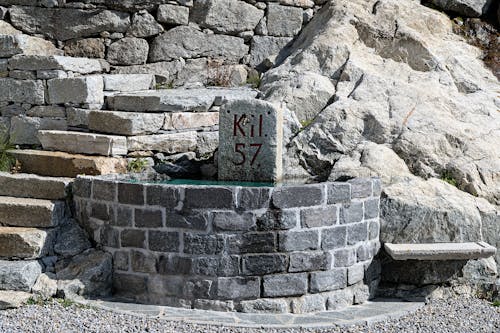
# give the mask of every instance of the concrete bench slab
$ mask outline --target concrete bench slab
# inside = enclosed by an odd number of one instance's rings
[[[385,243],[384,247],[387,253],[395,260],[464,260],[484,258],[492,256],[496,253],[496,248],[484,242],[469,242],[465,243],[437,243],[415,244],[399,244]]]

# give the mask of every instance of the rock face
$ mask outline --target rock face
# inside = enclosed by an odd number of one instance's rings
[[[431,3],[440,8],[446,11],[456,12],[457,13],[469,17],[479,17],[485,14],[488,10],[490,6],[493,2],[493,0],[430,0]]]
[[[322,8],[294,43],[290,55],[281,64],[264,75],[261,87],[266,99],[286,106],[285,132],[288,150],[283,169],[291,176],[312,176],[330,180],[377,174],[382,176],[385,188],[382,199],[383,218],[381,236],[383,241],[403,242],[487,240],[497,247],[500,237],[498,232],[500,195],[500,128],[498,93],[500,85],[495,77],[480,60],[481,52],[452,33],[451,21],[443,14],[412,1],[355,1],[332,1]]]

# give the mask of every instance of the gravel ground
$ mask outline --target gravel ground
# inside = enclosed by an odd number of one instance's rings
[[[430,333],[451,332],[455,333],[468,332],[487,332],[500,333],[500,309],[485,301],[472,298],[463,298],[437,301],[433,302],[413,313],[399,319],[379,323],[371,326],[335,327],[328,329],[261,329],[235,328],[198,325],[132,316],[73,305],[69,306],[64,306],[54,301],[44,305],[30,305],[16,310],[0,311],[0,332],[4,333],[33,332],[89,332],[98,333],[118,332],[122,333],[135,332],[190,333],[212,332],[223,333],[304,333],[367,332],[371,333],[382,332],[409,332]]]

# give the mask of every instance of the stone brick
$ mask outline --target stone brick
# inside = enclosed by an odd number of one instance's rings
[[[255,300],[244,301],[240,302],[241,312],[246,313],[263,313],[267,314],[272,313],[288,313],[289,305],[287,301],[283,299],[259,299]]]
[[[154,75],[148,74],[112,74],[110,75],[103,75],[104,83],[104,90],[109,91],[122,91],[120,92],[143,90],[148,90],[152,88],[155,82]]]
[[[369,224],[368,229],[369,227],[369,239],[372,240],[377,239],[379,238],[380,230],[380,226],[379,222],[370,221]]]
[[[149,245],[149,249],[153,251],[164,252],[179,252],[180,242],[180,237],[178,232],[173,232],[161,231],[149,230],[148,233]]]
[[[290,254],[290,259],[289,272],[303,272],[325,270],[330,268],[331,264],[331,254],[324,252],[295,252]]]
[[[163,226],[163,218],[162,211],[158,209],[140,209],[136,208],[135,211],[135,227],[142,228],[159,228]]]
[[[146,185],[146,201],[148,205],[155,206],[153,205],[160,206],[170,209],[176,207],[181,199],[181,190],[177,187],[170,187],[159,185]]]
[[[9,68],[12,70],[16,69],[19,70],[35,71],[48,70],[61,70],[67,72],[72,72],[82,74],[88,74],[102,72],[105,66],[102,62],[97,59],[78,58],[62,56],[25,55],[24,55],[13,56],[9,61]]]
[[[127,247],[144,248],[145,244],[145,231],[133,229],[126,229],[121,231],[121,236],[120,234],[121,242],[121,246],[123,247]]]
[[[90,112],[90,110],[71,107],[67,107],[66,110],[67,120],[68,126],[77,127],[87,128],[88,126],[88,116]]]
[[[376,199],[370,199],[365,201],[364,204],[364,219],[371,219],[378,218],[379,216],[379,200],[378,198]]]
[[[159,261],[159,265],[158,270],[160,274],[171,275],[188,275],[192,274],[193,270],[193,259],[189,257],[186,257],[174,254],[167,256],[160,256]]]
[[[62,118],[66,117],[66,110],[64,107],[52,105],[47,105],[49,106],[35,106],[27,111],[25,115],[32,117],[45,117]]]
[[[371,196],[372,194],[372,180],[370,179],[360,178],[356,178],[348,181],[351,185],[352,198],[366,198]]]
[[[201,298],[210,298],[214,297],[214,284],[213,280],[203,279],[198,280],[188,281],[185,286],[185,294],[186,298],[190,299]]]
[[[286,271],[288,264],[288,259],[286,255],[282,254],[258,254],[254,255],[247,255],[242,257],[242,266],[243,274],[250,275],[260,275],[277,273],[281,273]]]
[[[373,196],[379,197],[381,195],[382,189],[382,185],[381,180],[377,178],[373,178],[372,180],[372,184]]]
[[[293,229],[299,226],[299,211],[294,209],[290,209],[278,210],[271,209],[260,215],[257,214],[256,218],[257,230],[262,231],[285,230]]]
[[[235,306],[233,301],[208,300],[206,299],[196,299],[193,303],[193,308],[197,309],[206,310],[216,311],[227,312],[232,312],[235,310]]]
[[[157,273],[157,261],[155,256],[138,251],[132,250],[130,253],[131,267],[134,272],[153,273]]]
[[[142,184],[124,183],[118,183],[118,202],[125,204],[144,205],[144,187]]]
[[[110,211],[109,206],[103,203],[92,203],[91,212],[90,216],[94,218],[98,219],[102,221],[109,221],[110,219]]]
[[[186,208],[191,209],[205,209],[209,208],[216,209],[231,209],[235,207],[234,196],[234,188],[218,187],[214,187],[210,188],[206,187],[187,187],[185,190],[185,198],[184,203]]]
[[[116,251],[113,255],[113,269],[115,270],[128,271],[129,267],[129,252],[127,251]]]
[[[327,207],[309,208],[301,210],[301,223],[303,228],[311,228],[327,226],[331,226],[337,223],[337,206],[325,206]]]
[[[361,243],[356,250],[357,261],[364,261],[368,260],[372,258],[372,247],[370,243]]]
[[[353,223],[360,222],[363,220],[363,203],[361,202],[352,202],[349,204],[343,205],[340,209],[340,223],[343,224]]]
[[[342,309],[353,304],[354,295],[351,288],[345,288],[347,289],[338,290],[331,292],[327,293],[327,310],[332,311]]]
[[[368,224],[365,222],[361,223],[358,223],[350,225],[347,226],[347,244],[349,245],[353,245],[357,243],[357,242],[366,241],[368,240]]]
[[[167,211],[166,216],[166,226],[170,228],[178,228],[196,230],[207,230],[211,219],[209,213],[204,211],[196,212],[189,212],[179,213],[172,211]]]
[[[368,286],[363,284],[359,284],[355,286],[354,285],[353,291],[354,297],[353,304],[362,304],[369,300],[370,294],[370,292]]]
[[[271,192],[271,188],[248,188],[240,188],[238,192],[238,201],[237,206],[239,209],[246,210],[268,208],[270,203]]]
[[[116,187],[117,189],[116,183],[108,181],[98,180],[100,179],[95,179],[92,183],[92,194],[93,192],[92,198],[96,200],[103,201],[108,201],[112,202],[116,200]]]
[[[188,233],[184,233],[184,253],[189,254],[199,254],[210,255],[219,254],[223,251],[224,247],[224,239],[217,235],[196,234]]]
[[[11,133],[11,140],[13,144],[26,145],[30,144],[35,145],[39,145],[40,143],[38,136],[39,131],[50,128],[63,131],[67,129],[67,121],[63,118],[44,118],[36,117],[16,116],[11,118],[11,125],[10,129]]]
[[[364,271],[365,271],[363,263],[359,263],[347,268],[347,272],[348,280],[348,285],[352,285],[363,280],[364,276]]]
[[[327,186],[327,204],[345,203],[349,203],[351,200],[351,185],[348,183],[328,183]]]
[[[240,257],[238,256],[233,255],[229,256],[230,255],[225,255],[220,258],[217,273],[218,276],[235,276],[240,274]]]
[[[225,299],[230,300],[249,299],[258,298],[260,295],[260,279],[257,277],[223,277],[217,279],[217,298],[225,300]]]
[[[299,8],[288,6],[282,6],[277,4],[269,3],[268,6],[267,27],[269,35],[276,36],[294,36],[301,30],[303,21],[303,12],[301,8]]]
[[[217,126],[219,123],[219,114],[216,112],[175,112],[177,113],[166,114],[166,120],[163,129],[168,130],[176,130],[197,129],[199,128]]]
[[[158,22],[173,25],[187,25],[189,22],[189,8],[182,6],[175,5],[169,4],[163,4],[158,7],[158,14],[157,18]]]
[[[186,132],[180,132],[151,135],[134,136],[128,138],[128,151],[146,151],[151,150],[169,154],[183,153],[197,150],[196,149],[197,141],[197,132],[193,131]]]
[[[164,114],[127,112],[105,111],[92,110],[88,115],[88,129],[99,132],[123,135],[135,135],[158,132],[161,128],[164,120]]]
[[[106,59],[110,64],[115,65],[138,65],[145,64],[147,60],[149,48],[149,44],[145,39],[130,37],[125,37],[113,43],[109,46]]]
[[[356,250],[351,248],[347,248],[349,249],[340,249],[335,251],[334,254],[334,266],[337,267],[346,267],[354,265],[356,262]]]
[[[116,226],[127,227],[132,227],[134,222],[133,217],[134,209],[125,206],[119,205],[118,204],[115,208],[114,217],[112,224]]]
[[[244,212],[240,214],[236,212],[232,211],[227,211],[223,212],[213,212],[213,226],[216,231],[248,231],[254,229],[256,224],[255,219],[253,214],[249,212]]]
[[[346,269],[342,268],[338,269],[334,269],[329,271],[321,272],[315,272],[311,273],[310,280],[310,292],[315,293],[321,292],[330,291],[341,289],[346,287],[347,283],[347,274]]]
[[[114,290],[117,295],[128,295],[136,297],[147,292],[146,276],[123,273],[114,272],[113,277],[113,286]]]
[[[45,103],[45,88],[43,81],[23,80],[18,80],[10,78],[0,78],[0,91],[2,92],[0,95],[0,102],[7,102],[26,103],[38,105],[41,105]]]
[[[283,232],[279,234],[279,245],[281,251],[289,252],[294,251],[315,250],[319,248],[319,232],[316,230],[309,230],[305,231],[289,231]]]
[[[323,203],[324,199],[323,192],[323,185],[305,185],[303,186],[285,186],[274,189],[272,196],[272,201],[274,206],[278,208],[304,207],[313,206],[319,205]]]
[[[262,36],[253,36],[251,44],[251,56],[250,65],[253,67],[259,67],[264,66],[263,62],[270,57],[277,56],[283,48],[284,48],[294,39],[291,37],[284,37]]]
[[[228,238],[228,250],[232,253],[267,253],[276,252],[276,235],[271,232],[266,232],[264,233],[247,233],[240,235],[233,235]]]
[[[99,238],[100,242],[101,245],[106,247],[119,248],[120,246],[120,232],[116,229],[110,226],[106,225],[104,225],[100,230],[100,234]]]
[[[263,296],[266,297],[297,296],[302,295],[307,292],[308,280],[307,274],[303,273],[296,273],[294,274],[282,274],[278,275],[266,276],[263,279]]]
[[[184,296],[184,287],[186,283],[185,278],[181,276],[169,276],[154,274],[149,274],[148,277],[147,286],[149,295],[169,296],[182,297]],[[166,302],[161,304],[168,303]]]
[[[91,194],[92,181],[88,179],[77,177],[74,181],[72,185],[72,192],[75,197],[86,198],[90,198]]]
[[[337,226],[335,227],[322,230],[321,235],[321,249],[326,250],[336,249],[347,245],[347,226]]]
[[[321,294],[316,294],[314,295],[306,295],[296,299],[292,299],[291,306],[291,311],[296,314],[297,314],[326,311],[326,304],[327,300],[325,296]]]
[[[47,81],[48,91],[48,102],[51,104],[61,104],[65,103],[94,105],[98,106],[104,104],[104,96],[103,92],[104,86],[102,76],[85,76],[85,77],[54,79]]]

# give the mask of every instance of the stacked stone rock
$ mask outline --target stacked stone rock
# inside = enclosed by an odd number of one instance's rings
[[[131,298],[136,301],[157,303],[165,305],[226,311],[263,312],[291,312],[298,313],[333,309],[367,301],[370,287],[374,290],[380,271],[372,260],[378,250],[380,181],[373,179],[355,179],[346,183],[328,183],[274,187],[198,186],[140,183],[113,176],[96,177],[85,177],[76,179],[74,196],[79,221],[93,237],[95,242],[114,255],[114,288],[118,295]]]

